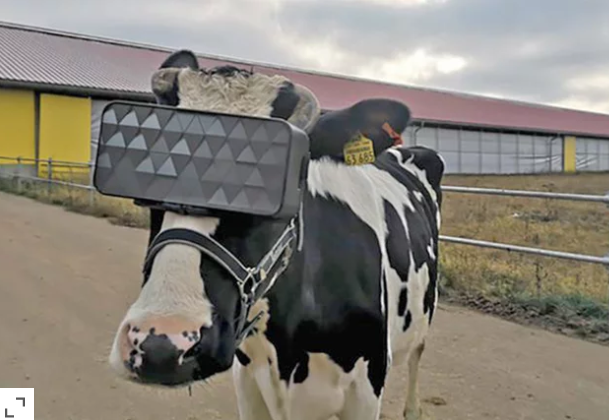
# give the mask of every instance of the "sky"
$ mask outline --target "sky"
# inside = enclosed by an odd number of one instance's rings
[[[198,52],[367,78],[395,83],[485,95],[605,113],[609,113],[609,0],[171,0],[0,0],[0,20],[176,48],[189,48]]]

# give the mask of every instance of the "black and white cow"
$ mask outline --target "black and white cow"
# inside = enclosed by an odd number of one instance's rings
[[[389,366],[408,362],[409,378],[404,415],[407,420],[423,418],[417,394],[418,366],[437,301],[437,267],[443,161],[434,151],[425,148],[399,146],[394,133],[378,129],[387,121],[400,133],[411,118],[406,106],[383,100],[361,102],[359,107],[318,118],[320,108],[313,93],[279,76],[267,76],[224,67],[211,71],[200,69],[194,55],[186,50],[172,54],[154,75],[152,85],[159,102],[180,107],[282,117],[311,133],[312,159],[309,166],[305,192],[298,222],[299,237],[281,258],[284,270],[271,287],[251,308],[248,316],[262,315],[242,342],[237,342],[235,321],[240,295],[234,280],[222,267],[189,244],[174,243],[164,247],[154,257],[137,300],[132,304],[118,328],[109,360],[118,374],[137,383],[170,386],[188,385],[232,368],[241,420],[326,420],[334,416],[342,420],[378,420]],[[183,215],[152,210],[151,240],[160,232],[179,227],[215,239],[247,266],[255,266],[285,230],[288,220],[272,220],[246,215],[232,215],[220,218]],[[369,131],[379,149],[374,163],[352,167],[340,162],[341,145],[349,138],[348,124],[353,130]]]

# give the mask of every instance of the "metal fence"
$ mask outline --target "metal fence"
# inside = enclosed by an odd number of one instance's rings
[[[549,250],[538,248],[532,248],[493,242],[483,241],[465,238],[440,235],[440,240],[448,242],[518,252],[565,259],[575,260],[590,263],[601,264],[605,266],[609,273],[609,253],[604,256],[594,256],[590,255]],[[452,186],[443,186],[442,190],[446,192],[493,195],[517,197],[537,198],[585,202],[604,203],[609,207],[609,194],[605,195],[594,195],[574,194],[533,191],[512,190],[485,188],[462,187]]]
[[[16,179],[18,183],[22,180],[30,180],[36,182],[43,182],[49,185],[55,184],[84,189],[90,191],[92,201],[95,190],[93,183],[94,163],[89,163],[60,161],[51,159],[31,159],[0,156],[0,177]],[[440,235],[440,240],[444,242],[486,248],[497,249],[507,251],[570,260],[602,265],[609,271],[609,253],[604,256],[590,255],[514,245],[502,243],[485,241],[468,238]],[[533,198],[586,202],[609,205],[609,193],[605,195],[592,195],[531,191],[465,187],[455,186],[443,186],[442,191],[447,192]],[[86,174],[87,182],[75,182],[74,173],[79,174],[79,178],[84,179],[81,175]],[[608,281],[608,299],[609,297],[609,279]],[[46,176],[39,176],[40,172]]]

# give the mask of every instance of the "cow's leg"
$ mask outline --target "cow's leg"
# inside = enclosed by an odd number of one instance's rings
[[[407,394],[404,412],[404,416],[405,420],[421,420],[425,418],[421,407],[418,392],[418,377],[420,360],[426,344],[423,342],[413,350],[408,361],[408,371],[409,373]]]
[[[260,391],[256,381],[246,370],[241,364],[235,361],[233,368],[233,376],[236,393],[239,415],[240,420],[273,420]]]
[[[374,392],[367,377],[362,377],[354,383],[348,392],[345,397],[343,411],[337,416],[341,420],[378,420],[380,417],[381,409],[382,393],[378,397]]]

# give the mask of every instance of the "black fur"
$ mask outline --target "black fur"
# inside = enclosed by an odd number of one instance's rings
[[[277,96],[272,104],[272,108],[271,117],[279,118],[287,120],[293,113],[299,101],[299,96],[296,92],[293,84],[288,82],[280,88]]]

